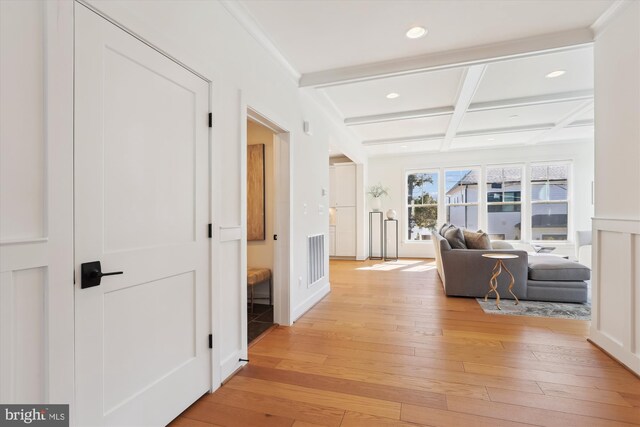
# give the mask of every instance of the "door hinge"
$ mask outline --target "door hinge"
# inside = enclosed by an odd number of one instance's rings
[[[273,235],[273,240],[278,240],[278,235],[276,234]]]
[[[212,334],[209,334],[208,339],[208,343],[209,349],[212,349],[213,347],[213,338]]]
[[[212,113],[209,113],[208,116],[208,127],[211,128],[212,128],[213,122]]]
[[[208,238],[212,238],[212,225],[210,222],[208,225]]]

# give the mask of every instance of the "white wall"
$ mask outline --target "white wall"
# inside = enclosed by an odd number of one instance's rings
[[[367,186],[380,182],[390,188],[389,197],[382,200],[383,211],[392,208],[396,210],[398,214],[400,232],[399,253],[401,257],[434,257],[434,249],[431,242],[412,242],[406,240],[407,216],[405,209],[405,175],[408,170],[423,169],[438,169],[464,167],[478,167],[483,168],[489,165],[512,164],[526,164],[525,175],[530,163],[554,161],[571,161],[573,165],[571,181],[572,193],[570,207],[569,243],[564,245],[553,241],[553,246],[558,247],[558,251],[574,255],[572,243],[575,230],[591,229],[590,219],[593,211],[591,189],[594,173],[593,143],[587,140],[578,143],[548,144],[536,146],[469,151],[458,151],[379,158],[370,158],[368,166]],[[440,203],[440,217],[444,218],[445,212],[444,203]],[[523,205],[523,221],[527,212]],[[480,217],[482,227],[483,212],[481,208]]]
[[[213,81],[212,109],[214,118],[213,212],[214,234],[217,227],[243,227],[241,209],[242,203],[241,180],[245,179],[241,172],[241,127],[246,126],[241,120],[241,98],[252,108],[290,132],[292,157],[292,224],[290,320],[294,320],[329,291],[328,278],[311,287],[307,288],[306,236],[328,232],[327,210],[328,200],[321,195],[321,187],[328,188],[328,147],[329,141],[352,158],[363,159],[361,149],[351,135],[326,115],[309,93],[299,90],[296,82],[287,72],[230,14],[221,3],[214,1],[115,1],[93,0],[89,3],[105,14]],[[245,304],[241,297],[240,285],[244,280],[241,264],[241,242],[230,240],[220,243],[214,267],[214,294],[218,292],[220,311],[215,316],[219,323],[220,335],[215,339],[219,349],[223,379],[236,369],[243,347],[240,331]],[[309,136],[302,132],[303,119],[309,121],[313,132]],[[320,205],[324,206],[324,213],[318,209]],[[306,215],[303,205],[309,206]]]
[[[265,144],[264,167],[265,165],[265,240],[247,241],[247,264],[249,268],[254,267],[266,267],[274,271],[274,244],[273,235],[275,234],[274,227],[275,201],[274,194],[274,134],[270,129],[255,122],[247,120],[247,145]],[[255,286],[254,293],[255,298],[268,297],[268,284],[267,282]]]
[[[590,337],[595,343],[640,375],[640,263],[640,9],[640,2],[624,2],[604,28],[596,34],[595,51],[595,148],[596,154],[595,171],[596,175],[593,262],[593,311]]]
[[[61,403],[73,401],[73,309],[72,208],[73,139],[72,104],[73,36],[71,3],[32,1],[1,1],[0,7],[0,309],[0,401],[4,403],[47,402]]]
[[[1,304],[1,401],[6,402],[21,400],[67,402],[73,401],[73,201],[72,197],[73,123],[73,1],[2,2],[2,111],[0,204],[2,219],[0,227]],[[236,20],[219,1],[94,1],[90,5],[212,81],[212,110],[214,118],[212,145],[213,292],[214,355],[214,386],[240,366],[238,359],[247,353],[241,330],[246,304],[242,294],[245,264],[242,237],[244,161],[241,137],[245,124],[241,106],[244,102],[290,132],[292,167],[292,228],[290,309],[286,321],[294,320],[329,291],[328,277],[311,288],[307,288],[306,235],[328,233],[327,200],[320,191],[328,186],[328,143],[361,162],[367,161],[358,143],[344,127],[327,114],[309,91],[300,90],[295,79]],[[302,120],[310,121],[314,135],[302,133]],[[27,324],[19,314],[32,313]],[[18,340],[24,334],[30,341]]]

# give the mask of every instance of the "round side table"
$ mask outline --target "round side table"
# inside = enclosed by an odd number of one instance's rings
[[[499,253],[493,254],[482,254],[483,257],[497,260],[492,272],[492,276],[489,283],[490,289],[484,297],[485,303],[492,291],[496,296],[496,307],[501,311],[500,302],[500,297],[497,288],[498,283],[497,279],[503,270],[510,276],[510,282],[508,288],[509,293],[515,298],[515,305],[519,305],[519,300],[512,291],[515,280],[513,274],[508,270],[503,261],[506,259],[514,259],[519,257],[519,255]]]

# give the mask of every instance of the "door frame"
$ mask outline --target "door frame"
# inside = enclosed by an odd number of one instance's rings
[[[273,146],[274,160],[274,185],[275,193],[273,198],[275,202],[274,234],[284,234],[287,239],[278,239],[278,243],[274,245],[273,282],[274,322],[283,325],[292,325],[291,308],[291,285],[292,281],[291,262],[291,238],[292,234],[291,217],[291,177],[292,173],[291,150],[291,134],[286,125],[281,125],[279,121],[272,119],[273,115],[261,113],[267,109],[254,107],[254,103],[246,101],[246,94],[240,91],[240,108],[241,138],[240,143],[242,184],[241,205],[243,232],[241,248],[242,266],[242,272],[247,270],[247,238],[246,234],[247,204],[246,198],[247,194],[246,181],[247,165],[247,120],[250,119],[272,130],[274,134]],[[247,356],[247,327],[246,286],[243,286],[240,294],[242,331],[243,354]],[[288,212],[283,212],[277,201],[284,186],[288,192]],[[283,154],[289,165],[282,164],[279,154],[283,150],[287,150]],[[287,168],[289,174],[283,178],[277,171]]]
[[[221,384],[220,346],[221,324],[219,317],[220,307],[220,282],[219,267],[215,262],[220,252],[220,241],[215,235],[210,238],[209,253],[209,281],[208,285],[209,299],[209,316],[210,332],[213,336],[213,344],[210,357],[211,369],[211,381],[210,392],[215,391]],[[208,103],[209,113],[213,110],[214,88],[213,79],[208,77],[208,73],[198,71],[173,55],[162,49],[139,34],[119,22],[84,0],[74,0],[73,7],[83,6],[172,61],[206,82],[208,86]],[[220,148],[213,135],[213,127],[209,127],[208,136],[208,173],[209,213],[209,223],[213,223],[213,218],[218,218],[220,209],[219,204],[219,198],[214,190],[216,183],[216,172],[220,156]],[[198,64],[198,68],[205,68],[197,61],[186,54],[188,62]],[[79,281],[74,281],[74,296],[79,288]],[[75,13],[71,26],[72,34],[75,33]],[[71,243],[74,247],[75,233],[75,225],[71,237]],[[72,312],[75,312],[75,296],[72,305]],[[72,131],[75,125],[72,121],[69,127]],[[62,4],[66,4],[65,0],[57,0]],[[74,390],[73,407],[76,403]],[[75,341],[78,337],[74,337],[74,355],[75,353]],[[75,255],[72,262],[75,270]],[[73,63],[75,68],[75,53],[74,51]],[[72,104],[76,101],[72,93]],[[70,209],[75,210],[73,202]],[[75,356],[74,358],[74,375],[75,373]],[[75,332],[75,319],[73,328]]]

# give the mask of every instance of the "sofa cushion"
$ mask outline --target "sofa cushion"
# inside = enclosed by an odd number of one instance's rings
[[[487,250],[492,249],[491,243],[488,235],[480,230],[478,232],[474,232],[464,229],[463,230],[463,234],[466,245],[468,249],[476,249]]]
[[[449,243],[452,249],[467,249],[462,229],[457,227],[453,226],[446,230],[444,236]]]
[[[545,256],[528,257],[528,276],[530,280],[545,281],[581,281],[590,279],[590,269],[579,263],[559,257]]]

